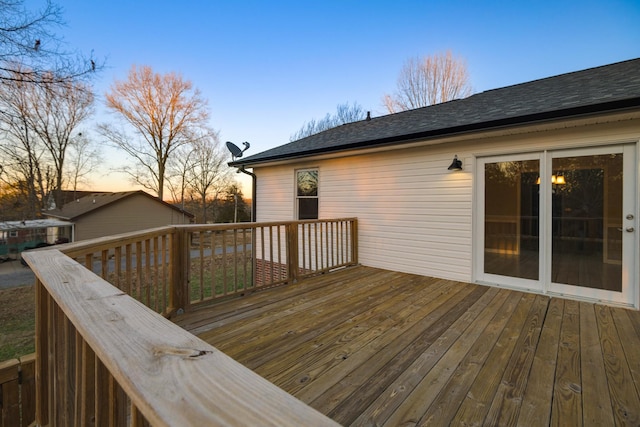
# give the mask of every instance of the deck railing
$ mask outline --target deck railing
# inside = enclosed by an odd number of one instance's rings
[[[60,250],[115,286],[157,312],[169,316],[179,310],[188,310],[195,305],[264,288],[295,282],[301,278],[346,266],[357,264],[357,220],[353,218],[341,219],[282,222],[171,226],[63,245]]]
[[[270,286],[293,282],[302,277],[357,263],[357,223],[355,219],[273,223],[173,226],[71,244],[23,254],[36,276],[36,423],[40,425],[334,425],[330,420],[224,355],[213,347],[170,322],[166,317],[179,310],[188,310],[200,304]]]

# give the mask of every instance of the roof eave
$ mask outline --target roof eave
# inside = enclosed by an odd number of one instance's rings
[[[640,107],[640,97],[635,97],[622,100],[583,106],[560,110],[556,110],[533,114],[513,117],[458,126],[408,134],[403,134],[380,139],[359,141],[354,143],[309,150],[303,152],[263,157],[253,160],[238,160],[227,163],[231,167],[250,167],[275,161],[292,160],[319,155],[359,149],[380,147],[386,145],[393,145],[419,139],[428,139],[445,137],[510,127],[534,124],[545,122],[577,118],[593,115],[624,111]]]
[[[69,221],[73,221],[73,218],[59,214],[54,214],[50,212],[52,211],[42,210],[41,212],[44,216],[51,217],[63,220]]]

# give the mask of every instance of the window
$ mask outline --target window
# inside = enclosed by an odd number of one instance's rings
[[[299,220],[314,219],[318,219],[318,170],[316,169],[296,170],[296,180],[297,184],[296,192],[297,214]]]
[[[9,233],[9,237],[16,238],[14,237],[18,237],[18,231],[16,230],[11,230]]]

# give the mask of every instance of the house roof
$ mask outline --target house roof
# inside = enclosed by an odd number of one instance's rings
[[[92,193],[65,204],[59,209],[44,211],[43,213],[47,216],[68,220],[74,220],[84,215],[127,198],[137,195],[142,195],[190,217],[193,217],[194,215],[175,206],[165,202],[143,191],[118,192],[105,193],[101,192]]]
[[[37,220],[15,221],[10,221],[0,222],[0,231],[9,231],[25,229],[42,229],[52,227],[68,227],[73,225],[73,223],[56,219],[39,219]]]
[[[603,113],[623,111],[640,107],[640,58],[486,91],[462,99],[342,125],[248,157],[231,162],[230,166],[252,166],[267,162],[293,159],[328,153],[398,144],[411,140],[441,137],[560,119],[565,119]]]

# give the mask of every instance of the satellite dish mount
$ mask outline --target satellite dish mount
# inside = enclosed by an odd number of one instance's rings
[[[245,151],[250,148],[250,144],[246,141],[241,144],[243,144],[245,148],[241,150],[240,148],[233,143],[227,140],[226,145],[228,149],[231,153],[232,154],[232,158],[234,161],[238,158],[242,157],[244,152]]]

